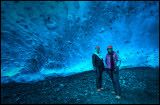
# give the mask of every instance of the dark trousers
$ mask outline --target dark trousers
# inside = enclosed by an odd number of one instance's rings
[[[96,88],[99,89],[102,87],[102,77],[103,69],[105,68],[101,67],[96,67]]]
[[[121,90],[119,80],[119,70],[115,69],[114,70],[112,69],[108,69],[108,73],[112,81],[114,90],[115,91],[117,95],[121,95]]]

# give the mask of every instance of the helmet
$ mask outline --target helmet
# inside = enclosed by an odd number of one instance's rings
[[[99,45],[98,47],[97,45],[95,49],[100,49]]]
[[[112,48],[112,49],[114,48],[110,45],[106,48],[109,49],[107,48]]]

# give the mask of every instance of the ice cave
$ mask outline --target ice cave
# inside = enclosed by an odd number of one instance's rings
[[[3,103],[26,103],[28,102],[37,103],[42,101],[28,101],[24,102],[23,98],[21,97],[22,93],[12,95],[12,97],[17,97],[13,101],[10,97],[6,100],[4,99],[8,97],[4,87],[9,87],[9,84],[23,84],[23,85],[32,83],[34,84],[42,82],[50,78],[71,78],[71,76],[83,74],[79,78],[90,74],[85,74],[93,71],[92,59],[92,55],[95,51],[95,47],[99,46],[104,61],[107,53],[107,47],[112,44],[113,48],[113,51],[117,52],[118,58],[121,62],[119,69],[121,79],[125,77],[121,76],[125,73],[128,73],[125,76],[136,78],[136,75],[143,75],[147,71],[148,78],[153,77],[156,83],[152,85],[158,88],[158,92],[154,93],[155,97],[159,97],[159,75],[156,74],[159,73],[159,1],[1,1],[1,84],[5,84],[1,88],[1,92],[6,93],[3,97],[1,93],[1,99]],[[102,101],[91,101],[91,99],[84,102],[76,98],[69,101],[56,101],[56,103],[99,103],[105,103]],[[147,85],[142,82],[138,82],[136,85],[144,87]],[[81,96],[92,95],[95,93],[88,93],[88,91]],[[139,101],[130,102],[133,103],[144,103],[149,101]],[[153,98],[156,99],[149,102],[156,103],[160,100],[157,98]],[[60,87],[65,87],[63,82],[59,79],[62,83],[58,83]],[[126,86],[125,82],[120,79],[122,86]],[[135,72],[133,68],[143,68],[136,72]],[[51,99],[43,103],[52,103]],[[53,100],[60,100],[58,96]],[[51,81],[46,83],[50,84],[54,83]],[[128,102],[123,100],[120,103]],[[151,71],[146,70],[146,68],[151,69]],[[108,66],[104,63],[104,67]],[[107,101],[107,103],[111,103],[111,101]],[[118,101],[112,101],[112,103],[117,102]],[[86,78],[85,81],[89,81]],[[76,96],[80,98],[80,95]],[[123,71],[128,70],[127,72]]]

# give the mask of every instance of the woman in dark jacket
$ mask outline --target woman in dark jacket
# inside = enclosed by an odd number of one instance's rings
[[[102,56],[100,52],[100,47],[97,46],[95,49],[95,52],[92,56],[92,62],[94,69],[96,72],[96,85],[97,91],[99,91],[103,89],[102,86],[102,73],[104,69],[104,65]]]
[[[112,46],[108,46],[107,50],[108,52],[108,54],[106,55],[105,64],[106,62],[108,72],[111,79],[112,79],[114,90],[112,93],[114,93],[116,96],[116,98],[120,99],[121,91],[119,81],[119,71],[117,70],[118,68],[118,66],[116,66],[116,62],[118,62],[118,58],[116,52],[114,52]]]

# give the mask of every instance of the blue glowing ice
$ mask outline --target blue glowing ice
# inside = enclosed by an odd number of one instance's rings
[[[9,82],[11,80],[18,82],[25,82],[42,80],[48,76],[57,76],[55,75],[65,76],[85,71],[92,70],[92,55],[96,46],[100,46],[100,47],[104,60],[107,53],[107,46],[112,44],[114,52],[116,51],[121,62],[121,68],[130,67],[159,67],[159,1],[85,1],[17,1],[19,2],[11,1],[1,1],[1,72],[1,83]]]

